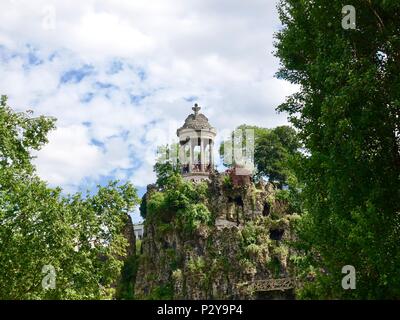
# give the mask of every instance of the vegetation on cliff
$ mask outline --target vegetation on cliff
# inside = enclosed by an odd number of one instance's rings
[[[206,183],[195,184],[184,180],[181,175],[174,170],[171,164],[167,162],[162,164],[156,164],[155,169],[158,177],[157,181],[157,185],[159,189],[154,191],[147,201],[147,218],[150,223],[156,219],[162,223],[170,223],[172,220],[176,222],[174,226],[175,227],[187,234],[192,234],[199,226],[210,226],[213,222],[213,217],[206,205],[207,201],[207,195],[208,189]]]
[[[139,269],[135,287],[136,298],[141,299],[181,298],[196,299],[200,298],[211,299],[254,298],[256,293],[252,290],[251,281],[280,277],[289,277],[291,253],[288,245],[291,239],[291,221],[298,216],[289,214],[288,205],[274,197],[279,192],[270,185],[268,191],[262,184],[258,190],[254,184],[238,186],[232,184],[228,175],[213,175],[210,182],[194,184],[183,179],[170,163],[156,164],[155,169],[158,177],[157,184],[149,186],[148,190],[142,201],[142,212],[146,217],[145,225],[146,235],[143,241],[143,254],[140,259]]]

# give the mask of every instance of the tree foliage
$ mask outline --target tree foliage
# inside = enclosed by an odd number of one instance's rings
[[[281,186],[289,183],[289,179],[293,175],[291,161],[299,153],[300,143],[295,130],[288,126],[280,126],[270,129],[247,125],[240,125],[234,131],[241,130],[242,134],[242,144],[243,154],[245,154],[246,144],[246,129],[254,130],[254,157],[252,157],[256,169],[255,178],[263,177],[267,177],[269,181],[274,182]],[[224,147],[225,143],[222,143],[219,150],[221,158],[224,159]],[[231,166],[224,161],[224,164],[229,167]]]
[[[298,176],[305,185],[304,192],[306,212],[299,226],[299,247],[305,254],[299,269],[302,274],[313,278],[314,282],[308,282],[301,294],[302,297],[338,298],[400,298],[400,250],[399,246],[400,180],[399,132],[400,106],[400,3],[394,0],[378,1],[352,1],[357,17],[355,30],[346,30],[341,27],[343,1],[319,0],[312,1],[284,0],[279,3],[278,10],[284,27],[276,36],[277,55],[283,64],[277,76],[300,86],[299,92],[290,97],[279,109],[288,112],[292,122],[299,131],[300,138],[308,152],[299,163]],[[343,290],[341,285],[342,269],[344,265],[352,265],[356,268],[357,290]]]
[[[50,130],[54,129],[55,119],[42,116],[35,118],[29,116],[29,113],[18,113],[12,112],[11,108],[7,105],[7,97],[3,95],[0,100],[0,165],[3,170],[12,167],[13,170],[22,170],[25,172],[32,172],[33,168],[31,161],[32,158],[30,154],[30,150],[38,150],[47,142],[47,135]]]
[[[292,159],[299,154],[300,143],[294,129],[288,126],[280,126],[265,132],[256,139],[255,148],[255,153],[254,157],[257,170],[259,176],[267,176],[271,182],[277,182],[278,185],[289,184],[289,180],[293,174],[293,169],[291,163]]]
[[[65,196],[60,188],[51,189],[35,173],[35,169],[31,162],[30,150],[38,150],[47,141],[46,136],[49,131],[54,128],[54,120],[43,117],[35,118],[25,113],[15,113],[7,105],[7,100],[3,95],[0,107],[0,263],[0,299],[95,299],[112,297],[114,284],[118,281],[123,258],[126,254],[127,243],[123,231],[128,214],[138,202],[135,188],[129,184],[120,185],[116,182],[111,182],[105,187],[99,187],[96,194],[84,196],[80,193]],[[51,266],[55,272],[55,288],[43,289],[42,282],[48,274],[42,272],[44,266]]]
[[[213,221],[212,215],[205,204],[208,190],[208,186],[204,183],[194,184],[188,181],[185,181],[178,171],[168,162],[164,163],[156,163],[155,168],[157,176],[157,185],[158,189],[146,195],[146,212],[142,213],[146,216],[146,221],[152,221],[155,219],[163,223],[171,223],[179,230],[187,234],[192,234],[201,224],[210,225]]]

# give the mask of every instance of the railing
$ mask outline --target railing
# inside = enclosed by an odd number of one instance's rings
[[[208,173],[212,171],[212,167],[211,164],[206,164],[208,165],[197,163],[199,164],[193,164],[190,166],[189,164],[185,165],[182,165],[182,174],[195,173]]]
[[[276,278],[278,279],[257,280],[249,282],[246,282],[238,284],[238,286],[243,287],[249,290],[258,292],[275,291],[283,291],[293,289],[295,286],[295,279],[291,278]]]

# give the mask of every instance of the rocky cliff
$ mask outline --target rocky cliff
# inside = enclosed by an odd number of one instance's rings
[[[292,238],[292,223],[298,216],[290,214],[285,201],[280,196],[281,190],[277,190],[270,184],[247,182],[238,183],[227,174],[211,174],[210,182],[190,187],[189,182],[181,182],[181,190],[190,190],[196,200],[195,207],[188,206],[180,209],[169,210],[168,200],[173,207],[178,200],[165,194],[154,185],[149,186],[145,198],[147,214],[145,224],[145,234],[142,243],[139,266],[135,286],[135,296],[139,299],[158,299],[162,298],[185,299],[246,299],[269,298],[293,298],[292,290],[281,291],[264,289],[259,284],[271,279],[285,279],[290,277],[292,267],[290,261],[291,250],[287,244]],[[156,209],[152,201],[156,199],[163,199],[164,207]],[[202,205],[210,215],[202,214]],[[185,210],[192,212],[189,220]],[[189,200],[183,197],[182,204]]]

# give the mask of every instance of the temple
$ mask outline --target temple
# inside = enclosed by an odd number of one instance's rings
[[[179,161],[181,168],[183,177],[187,180],[195,182],[206,180],[208,180],[210,172],[214,169],[214,155],[213,153],[214,141],[216,134],[216,129],[209,124],[208,119],[205,115],[199,112],[201,108],[196,103],[192,109],[194,113],[189,115],[186,119],[183,126],[177,130],[177,135],[179,139]]]

